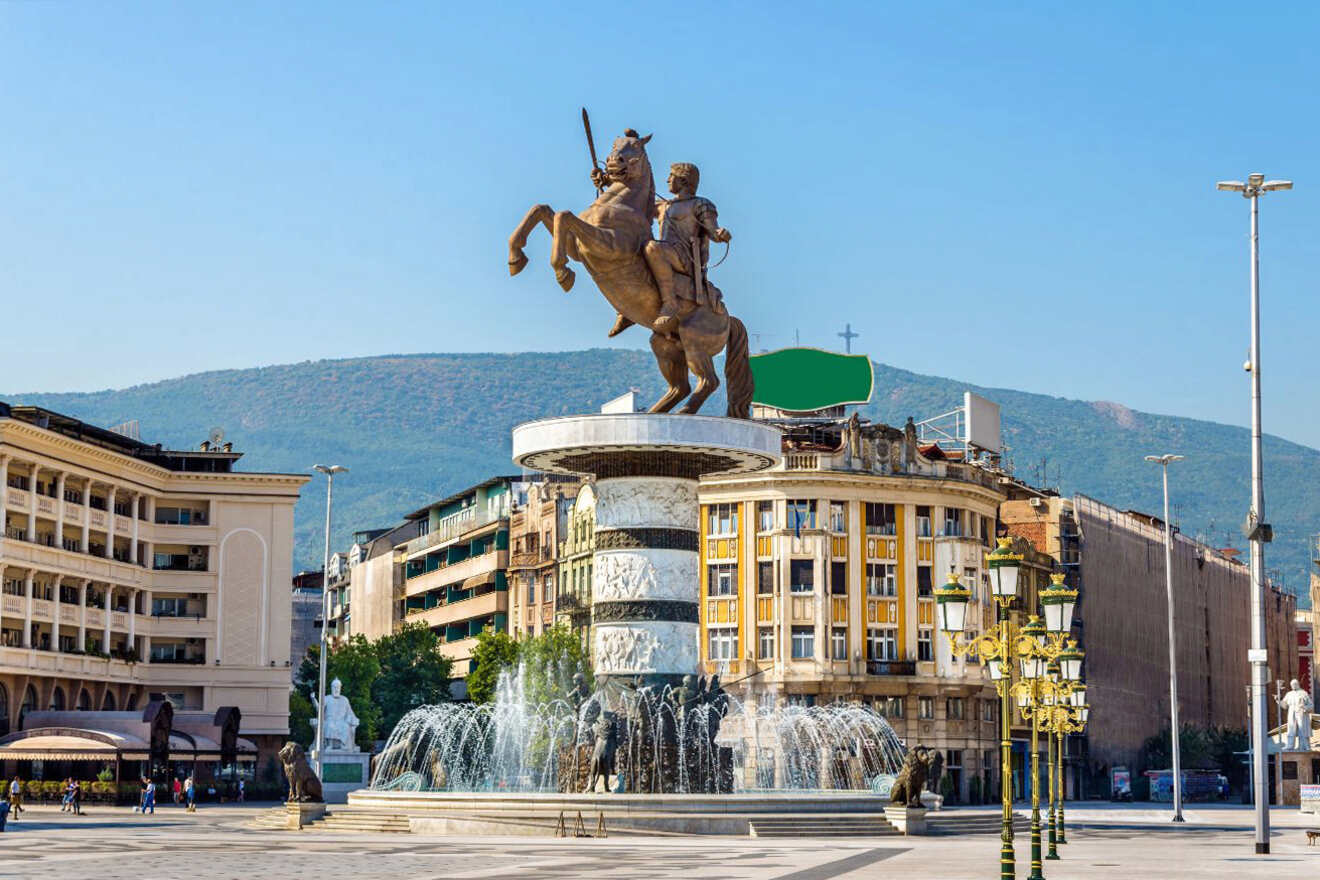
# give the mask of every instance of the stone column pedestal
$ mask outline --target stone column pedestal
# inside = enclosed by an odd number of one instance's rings
[[[890,804],[885,807],[885,816],[887,821],[903,834],[908,835],[922,835],[927,834],[926,809],[900,806]]]
[[[684,676],[699,672],[700,529],[697,485],[703,475],[762,470],[780,461],[780,432],[774,427],[750,421],[725,418],[661,414],[597,414],[544,420],[519,425],[513,431],[513,460],[526,469],[594,477],[597,497],[591,604],[591,650],[596,684],[606,687],[639,677],[646,686],[676,686]]]
[[[345,803],[350,792],[367,787],[369,783],[370,754],[357,750],[347,751],[325,749],[321,764],[321,779],[324,802],[332,804],[337,803]]]
[[[320,803],[286,802],[287,823],[286,830],[297,831],[322,818],[326,811],[326,804]]]

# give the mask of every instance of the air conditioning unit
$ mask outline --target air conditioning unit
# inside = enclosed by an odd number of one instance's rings
[[[189,548],[189,555],[199,556],[203,554],[204,550],[203,546],[193,546]]]
[[[1045,499],[1037,497],[1032,497],[1029,501],[1031,507],[1035,509],[1039,509],[1045,506]]]

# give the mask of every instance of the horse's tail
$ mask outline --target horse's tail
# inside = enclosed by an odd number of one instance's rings
[[[750,367],[747,329],[740,320],[730,314],[729,319],[729,331],[725,351],[724,377],[728,406],[727,413],[728,417],[745,419],[750,417],[750,408],[754,392],[754,381]]]

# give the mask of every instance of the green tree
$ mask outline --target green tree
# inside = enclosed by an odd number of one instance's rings
[[[356,738],[359,748],[370,751],[381,729],[381,711],[372,698],[372,685],[379,676],[381,669],[374,646],[361,635],[355,635],[331,651],[327,658],[327,691],[335,678],[341,681],[343,695],[348,698],[360,722]],[[319,645],[312,645],[300,666],[295,689],[311,703],[318,690],[319,676]]]
[[[579,636],[566,626],[555,626],[521,644],[518,660],[522,661],[525,671],[525,692],[530,705],[566,698],[573,687],[573,675],[580,672],[584,674],[589,687],[593,686],[591,666],[587,653]]]
[[[477,703],[489,703],[494,701],[499,676],[502,671],[516,667],[520,651],[519,643],[506,632],[496,632],[486,629],[479,634],[472,655],[473,667],[467,677],[468,698]]]
[[[301,745],[306,749],[310,749],[314,734],[310,720],[316,715],[310,699],[299,690],[295,689],[289,694],[289,716],[290,738]]]
[[[420,623],[408,623],[396,632],[377,639],[374,645],[380,671],[371,688],[374,703],[379,710],[382,735],[388,735],[406,713],[420,706],[447,702],[450,698],[451,659],[441,654],[439,640],[436,634]]]

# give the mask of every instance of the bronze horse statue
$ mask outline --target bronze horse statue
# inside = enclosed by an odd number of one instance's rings
[[[606,161],[604,174],[609,184],[580,216],[542,204],[534,205],[510,238],[508,263],[511,275],[517,275],[529,262],[523,250],[530,232],[539,222],[554,236],[550,263],[562,288],[567,292],[574,286],[575,274],[567,265],[570,258],[583,263],[607,301],[624,317],[644,328],[652,327],[661,311],[661,294],[643,255],[643,248],[652,238],[652,224],[656,216],[656,188],[645,146],[650,139],[630,130],[616,140]],[[653,413],[666,413],[686,397],[681,413],[695,413],[719,385],[713,359],[723,349],[726,353],[724,370],[729,417],[748,418],[754,388],[749,359],[747,333],[742,321],[718,309],[681,298],[677,329],[671,333],[652,332],[651,346],[669,390],[649,409]],[[689,371],[697,377],[695,391],[690,386]]]

